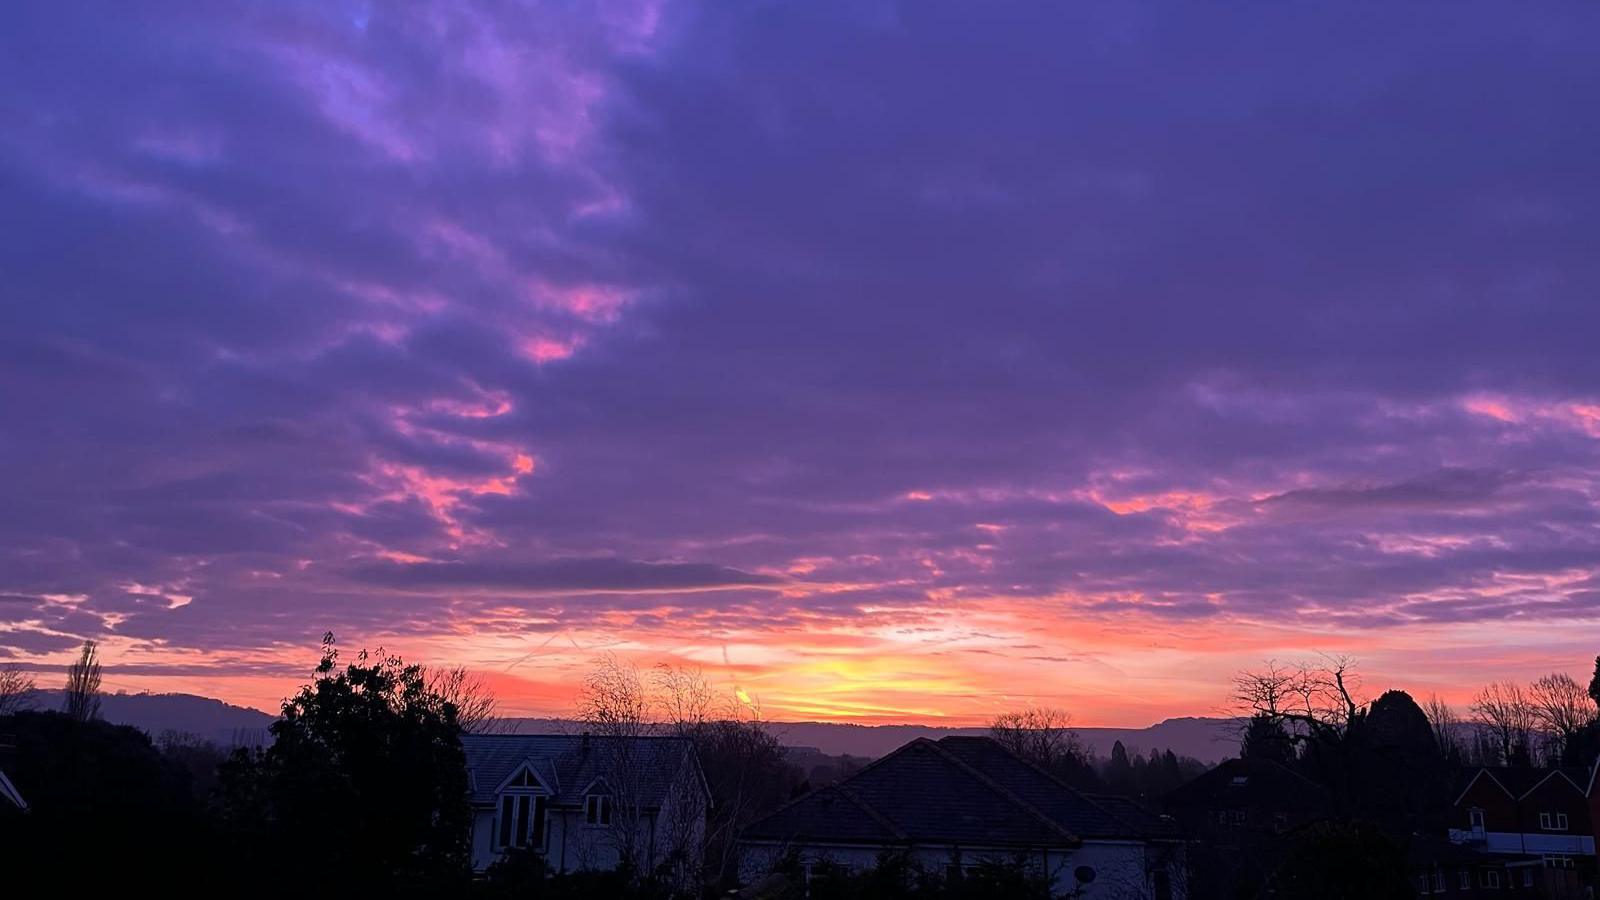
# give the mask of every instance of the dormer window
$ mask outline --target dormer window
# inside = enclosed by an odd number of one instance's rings
[[[495,834],[497,847],[501,849],[530,847],[543,848],[546,834],[547,792],[536,774],[528,766],[524,766],[502,784],[499,794],[498,817]]]
[[[585,824],[594,826],[610,825],[612,816],[611,799],[608,795],[592,794],[585,798]]]
[[[1472,829],[1480,830],[1484,828],[1484,810],[1480,809],[1473,809],[1469,811],[1469,822]]]

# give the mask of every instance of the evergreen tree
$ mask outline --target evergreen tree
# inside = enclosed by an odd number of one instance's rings
[[[242,857],[258,856],[257,866],[274,866],[294,859],[298,877],[309,878],[329,889],[397,890],[416,893],[439,892],[463,885],[468,873],[469,810],[465,766],[455,705],[430,689],[425,670],[390,656],[361,654],[357,662],[339,671],[330,633],[313,682],[284,704],[281,717],[271,726],[272,744],[262,753],[236,755],[223,772],[221,791],[225,816]]]

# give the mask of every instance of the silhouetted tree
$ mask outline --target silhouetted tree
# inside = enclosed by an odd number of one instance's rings
[[[493,733],[505,730],[506,723],[496,715],[496,699],[482,678],[463,666],[425,669],[428,688],[434,695],[455,706],[459,726],[464,733]]]
[[[646,875],[647,835],[643,827],[646,815],[646,787],[642,781],[644,767],[637,755],[644,751],[637,739],[659,733],[660,726],[654,715],[658,707],[636,667],[609,653],[598,659],[585,677],[578,704],[579,718],[586,733],[595,736],[594,752],[605,757],[611,814],[608,836],[618,855],[619,866],[634,882]]]
[[[1454,710],[1443,700],[1436,695],[1430,695],[1424,709],[1434,736],[1435,742],[1446,759],[1452,763],[1460,762],[1462,755],[1459,733],[1460,721]]]
[[[1368,747],[1391,759],[1398,760],[1409,766],[1426,766],[1436,764],[1439,752],[1432,727],[1425,712],[1408,693],[1402,690],[1391,690],[1383,693],[1364,710],[1354,725],[1361,730],[1361,737]]]
[[[1436,823],[1429,816],[1448,804],[1450,777],[1426,713],[1406,691],[1394,690],[1384,692],[1354,719],[1346,735],[1347,752],[1343,755],[1350,767],[1343,782],[1355,812],[1401,832],[1425,829]]]
[[[1593,766],[1600,754],[1600,721],[1590,721],[1569,736],[1563,748],[1562,765],[1588,768]]]
[[[1360,681],[1353,661],[1347,657],[1327,656],[1321,664],[1301,663],[1287,667],[1269,659],[1260,670],[1240,673],[1233,681],[1233,704],[1243,715],[1267,718],[1280,724],[1292,742],[1337,746],[1346,728],[1364,704],[1355,699]]]
[[[65,690],[63,711],[70,717],[78,721],[86,721],[98,717],[100,705],[101,671],[96,642],[86,640],[82,646],[79,659],[69,667]]]
[[[1535,680],[1529,687],[1527,697],[1533,719],[1544,732],[1550,744],[1547,753],[1548,759],[1553,765],[1566,757],[1568,746],[1580,730],[1596,718],[1585,689],[1566,673],[1552,673]]]
[[[695,886],[687,882],[702,875],[713,885],[724,882],[735,874],[735,845],[741,828],[790,799],[803,776],[784,759],[783,748],[762,722],[759,702],[741,693],[721,694],[697,668],[657,665],[646,674],[610,653],[596,660],[580,693],[577,715],[584,729],[597,737],[597,752],[609,753],[608,765],[619,771],[613,780],[613,836],[638,888],[644,876],[655,874],[663,887],[683,891]],[[686,738],[695,748],[712,802],[705,814],[704,846],[690,844],[696,836],[687,815],[673,820],[682,827],[677,833],[656,836],[655,856],[666,859],[669,869],[656,873],[644,872],[641,865],[649,834],[629,825],[629,797],[638,792],[630,788],[629,772],[637,768],[629,756],[637,748],[632,738],[663,734]],[[684,793],[675,799],[684,806],[702,801],[683,784]]]
[[[31,696],[36,687],[33,677],[14,665],[0,666],[0,716],[11,714],[27,707],[31,701]]]
[[[1291,846],[1287,857],[1272,876],[1268,895],[1306,900],[1409,900],[1416,894],[1409,881],[1404,852],[1375,828],[1364,825],[1327,822],[1313,825],[1302,832]]]
[[[235,850],[259,868],[293,859],[297,876],[318,882],[321,889],[435,893],[463,884],[468,872],[469,813],[465,765],[454,704],[430,690],[424,669],[378,651],[340,669],[330,633],[313,680],[283,705],[281,717],[271,726],[272,744],[263,752],[242,751],[223,769],[221,791],[226,819],[236,840]]]
[[[1115,793],[1127,796],[1138,796],[1139,789],[1129,755],[1122,741],[1118,740],[1114,743],[1103,774],[1108,789]]]
[[[1596,706],[1600,711],[1600,655],[1597,655],[1595,660],[1594,671],[1591,681],[1588,687],[1588,694]]]
[[[1294,746],[1282,721],[1268,715],[1256,714],[1248,719],[1241,742],[1240,757],[1251,759],[1265,759],[1283,763],[1291,763],[1295,757]]]
[[[1103,787],[1078,734],[1070,728],[1071,716],[1064,710],[1035,706],[1000,714],[991,723],[990,736],[1017,755],[1051,772],[1071,785],[1084,789],[1096,789]]]
[[[15,744],[6,761],[6,773],[31,807],[27,816],[0,816],[0,852],[11,874],[5,880],[15,896],[28,896],[26,873],[51,873],[75,885],[115,881],[119,886],[163,884],[170,889],[172,873],[182,871],[204,884],[215,856],[184,770],[160,754],[147,735],[133,727],[114,725],[98,719],[82,721],[60,712],[26,710],[0,718],[0,728]]]
[[[217,790],[220,770],[229,757],[228,753],[215,743],[196,734],[169,729],[161,732],[155,739],[155,743],[162,756],[185,771],[197,803],[205,804]]]
[[[1526,764],[1530,762],[1531,737],[1535,722],[1533,709],[1520,685],[1509,681],[1489,684],[1475,696],[1472,708],[1475,722],[1493,737],[1500,761],[1508,765]]]

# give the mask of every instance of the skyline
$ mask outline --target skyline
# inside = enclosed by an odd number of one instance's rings
[[[1588,46],[1600,9],[1566,3],[1507,13],[1497,5],[1205,8],[1165,3],[972,11],[936,3],[628,3],[378,7],[343,2],[224,7],[22,4],[0,39],[0,510],[0,658],[55,679],[85,638],[100,641],[108,689],[194,692],[268,710],[309,676],[321,633],[425,663],[465,665],[487,678],[509,715],[563,714],[596,655],[702,667],[718,685],[756,697],[770,718],[975,724],[1024,702],[1068,708],[1079,725],[1131,726],[1222,711],[1231,674],[1265,660],[1353,654],[1373,694],[1393,686],[1464,703],[1486,681],[1589,670],[1600,603],[1600,139],[1600,61]]]

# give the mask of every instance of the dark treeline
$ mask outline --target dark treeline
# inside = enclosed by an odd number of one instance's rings
[[[1064,710],[1032,706],[1002,714],[991,722],[990,735],[1009,749],[1052,773],[1072,787],[1090,793],[1114,793],[1134,799],[1152,809],[1158,808],[1161,797],[1210,767],[1193,757],[1175,755],[1172,751],[1153,748],[1146,755],[1137,748],[1130,750],[1120,740],[1115,742],[1109,757],[1102,759],[1095,757],[1072,729],[1070,716]]]

